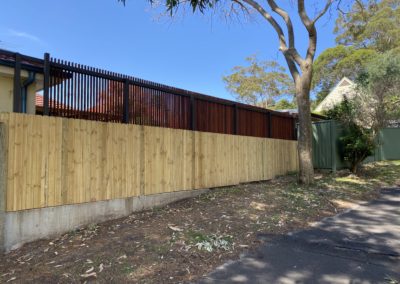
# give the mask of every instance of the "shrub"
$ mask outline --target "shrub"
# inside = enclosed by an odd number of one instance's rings
[[[341,137],[339,137],[339,141],[341,150],[341,154],[345,161],[349,161],[349,168],[351,172],[356,174],[360,165],[368,156],[372,154],[376,146],[374,136],[371,130],[359,125],[359,122],[357,118],[357,110],[355,104],[345,99],[341,104],[337,105],[332,109],[326,112],[326,115],[330,118],[338,121],[342,123],[345,129]]]
[[[370,130],[361,127],[355,124],[348,126],[344,134],[338,139],[341,145],[343,158],[349,162],[349,168],[352,173],[357,174],[359,167],[364,160],[373,153],[376,146],[372,135]]]

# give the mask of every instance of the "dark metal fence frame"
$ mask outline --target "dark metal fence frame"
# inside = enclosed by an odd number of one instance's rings
[[[202,94],[168,86],[144,80],[129,76],[67,62],[51,58],[46,52],[43,59],[36,58],[4,50],[0,50],[0,65],[5,65],[14,68],[14,91],[13,108],[14,112],[22,112],[21,93],[21,70],[31,71],[43,74],[44,78],[43,91],[43,115],[56,115],[51,113],[50,96],[50,92],[52,76],[52,71],[57,70],[62,70],[66,72],[77,73],[99,79],[111,80],[123,86],[122,114],[120,120],[123,123],[131,123],[129,108],[133,103],[130,99],[130,86],[139,87],[183,97],[189,98],[190,115],[189,127],[183,129],[207,131],[207,129],[197,129],[197,108],[196,104],[202,101],[210,105],[211,103],[230,107],[233,114],[231,131],[227,130],[222,133],[243,135],[239,129],[242,125],[242,128],[250,127],[252,122],[244,122],[240,123],[239,119],[240,113],[244,110],[250,111],[249,115],[256,115],[255,113],[265,114],[266,127],[265,131],[258,130],[258,133],[265,132],[265,134],[250,134],[250,136],[277,138],[292,140],[296,140],[295,119],[292,115],[261,108]],[[275,134],[281,130],[279,128],[285,129],[285,135]],[[61,114],[55,114],[58,116],[64,116]],[[138,124],[147,124],[141,122]]]

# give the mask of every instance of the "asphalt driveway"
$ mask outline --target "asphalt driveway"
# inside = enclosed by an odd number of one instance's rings
[[[393,283],[400,283],[400,188],[383,189],[381,197],[377,200],[361,205],[354,209],[330,218],[325,219],[314,226],[310,229],[282,236],[259,235],[267,241],[256,253],[244,256],[238,261],[227,263],[200,281],[200,283]]]

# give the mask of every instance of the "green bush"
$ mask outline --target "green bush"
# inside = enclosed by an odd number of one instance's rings
[[[349,168],[351,172],[356,174],[361,164],[368,156],[372,155],[376,145],[372,136],[370,130],[363,128],[355,124],[348,126],[344,133],[339,139],[341,145],[343,158],[349,162]]]
[[[337,105],[332,109],[326,112],[326,115],[330,118],[338,121],[342,123],[345,129],[341,137],[339,137],[339,147],[341,150],[341,155],[345,161],[348,161],[350,171],[356,174],[361,164],[368,156],[372,154],[376,146],[375,140],[371,130],[357,124],[357,113],[355,104],[345,99],[341,104]]]

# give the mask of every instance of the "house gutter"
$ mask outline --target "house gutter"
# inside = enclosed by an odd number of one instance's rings
[[[22,113],[26,113],[27,111],[27,100],[28,88],[31,84],[35,82],[36,73],[31,71],[28,73],[28,77],[22,84],[22,93],[21,91],[22,99]]]

